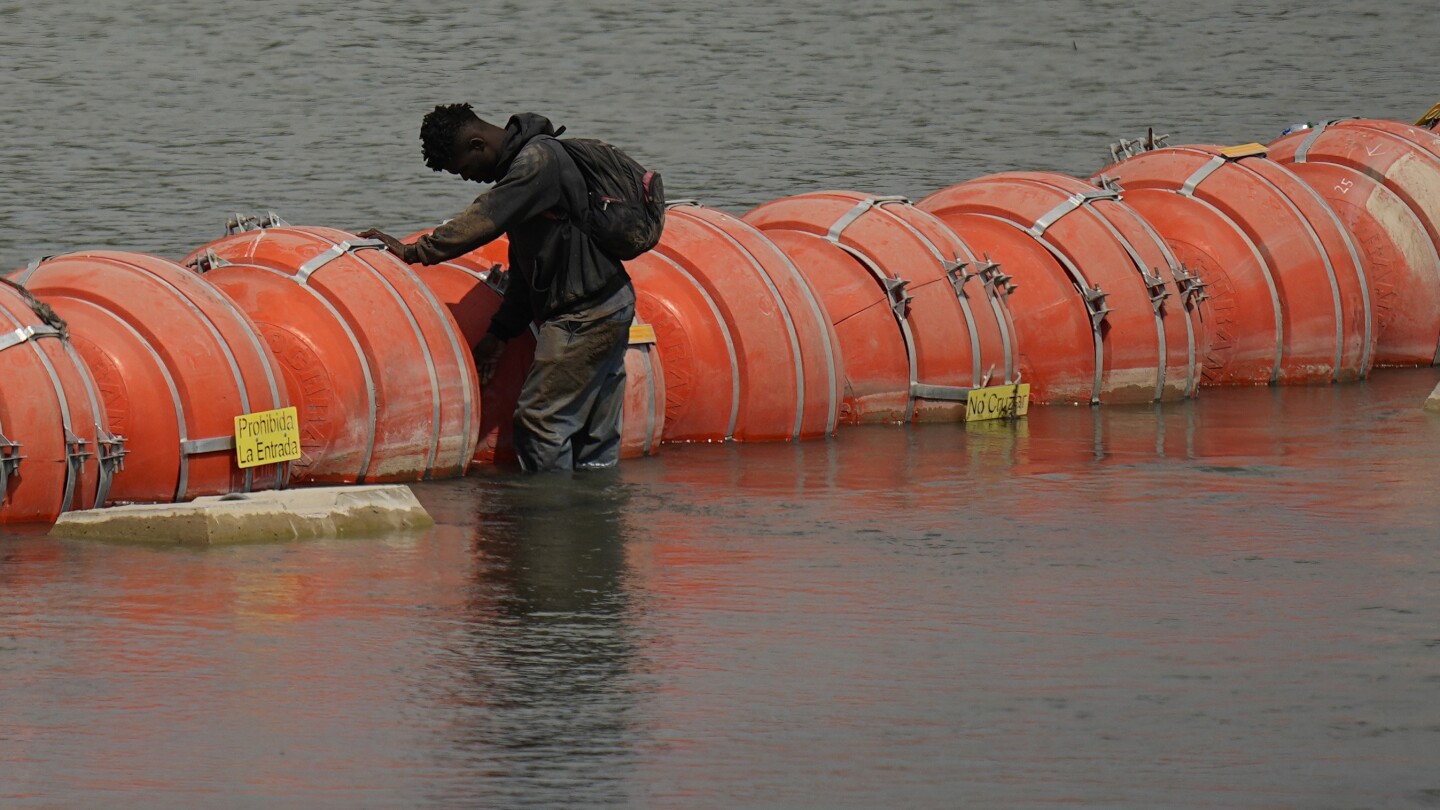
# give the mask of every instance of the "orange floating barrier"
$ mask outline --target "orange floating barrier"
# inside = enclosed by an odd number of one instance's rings
[[[427,266],[413,266],[416,273],[453,315],[468,346],[474,347],[483,338],[493,316],[500,306],[508,274],[503,266],[476,252],[454,260]],[[658,453],[665,425],[664,376],[658,357],[652,350],[654,335],[639,321],[625,358],[627,376],[622,434],[621,457],[633,457]],[[508,342],[492,379],[481,388],[481,425],[473,461],[480,464],[517,463],[513,445],[513,417],[523,384],[534,356],[536,335],[533,328]]]
[[[945,224],[899,197],[869,196],[854,192],[827,191],[789,197],[762,204],[743,217],[785,248],[819,293],[843,351],[847,422],[963,419],[965,399],[972,388],[1014,381],[1016,373],[1016,334],[1006,302],[1007,278],[994,263],[983,261]]]
[[[1431,131],[1392,121],[1355,119],[1330,122],[1280,138],[1269,146],[1271,158],[1288,166],[1328,201],[1349,229],[1366,260],[1377,322],[1377,365],[1432,365],[1440,355],[1440,253],[1440,195],[1440,137]]]
[[[396,482],[463,475],[473,456],[481,415],[478,379],[471,355],[450,312],[408,266],[383,249],[383,244],[334,229],[277,225],[233,233],[202,248],[186,259],[251,316],[273,350],[300,411],[302,459],[293,465],[297,480],[315,483]]]
[[[651,256],[645,254],[630,264],[642,316],[653,321],[659,354],[666,371],[667,441],[737,440],[745,441],[792,440],[830,435],[838,422],[843,368],[836,336],[817,294],[786,254],[754,227],[730,215],[692,203],[678,203],[668,210],[664,235]]]
[[[734,435],[741,411],[741,369],[734,336],[717,303],[704,286],[682,266],[659,252],[649,251],[625,263],[637,296],[637,315],[652,326],[656,339],[656,351],[665,364],[664,413],[665,417],[664,440],[669,441],[720,441]]]
[[[1279,164],[1265,158],[1265,147],[1252,144],[1239,147],[1196,145],[1162,148],[1138,154],[1108,167],[1100,174],[1169,241],[1195,244],[1227,239],[1228,235],[1211,233],[1215,217],[1188,218],[1178,208],[1162,209],[1142,203],[1134,192],[1157,189],[1198,202],[1242,233],[1256,262],[1243,262],[1242,273],[1257,263],[1281,315],[1275,323],[1277,356],[1270,382],[1317,383],[1354,380],[1366,376],[1373,363],[1375,339],[1369,289],[1358,252],[1333,211],[1313,189]],[[1236,321],[1233,328],[1260,333],[1265,325]],[[1226,339],[1218,331],[1211,336],[1211,348]],[[1232,374],[1215,375],[1223,381],[1236,381]],[[1235,282],[1234,267],[1224,271]],[[1259,309],[1257,301],[1245,308]]]
[[[155,256],[114,251],[95,251],[63,255],[35,263],[16,276],[69,322],[72,342],[93,373],[106,407],[109,431],[128,438],[130,450],[123,473],[116,476],[109,496],[116,502],[173,502],[204,496],[285,487],[290,473],[286,463],[239,468],[235,452],[235,417],[290,406],[289,390],[253,323],[229,298],[179,264]]]
[[[104,406],[87,367],[65,334],[65,323],[47,313],[42,319],[43,306],[17,284],[0,279],[0,410],[0,524],[53,521],[61,513],[77,509],[88,509],[104,502],[123,455],[122,440],[106,431]]]
[[[1030,380],[1044,399],[1101,402],[1148,402],[1192,396],[1198,383],[1197,331],[1201,296],[1169,248],[1142,217],[1120,200],[1118,192],[1096,188],[1076,178],[1048,172],[1016,172],[986,176],[943,189],[918,202],[1007,268],[1019,286],[1011,302],[1021,344],[1036,376]],[[989,243],[998,222],[1039,244],[1052,261],[1041,261],[1033,249],[1017,255],[1015,238]],[[1076,351],[1076,324],[1088,324],[1088,334],[1077,344],[1094,352]],[[983,231],[971,229],[973,220],[988,220],[991,226]],[[1091,382],[1087,398],[1077,388],[1088,376]],[[1057,317],[1056,306],[1069,306],[1071,314]]]

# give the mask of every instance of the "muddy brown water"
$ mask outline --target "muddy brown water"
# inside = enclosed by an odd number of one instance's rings
[[[366,540],[192,551],[0,536],[0,808],[141,807],[1100,807],[1371,808],[1440,806],[1440,419],[1417,410],[1440,372],[1410,369],[1341,388],[1215,390],[1165,408],[1038,408],[1019,425],[854,428],[829,441],[764,446],[678,445],[612,474],[559,479],[487,474],[414,488],[440,524],[430,532]],[[0,3],[0,268],[80,247],[114,247],[180,257],[219,234],[231,211],[273,210],[293,222],[409,232],[453,214],[476,190],[422,168],[414,132],[433,103],[469,99],[487,114],[534,108],[580,135],[607,137],[664,172],[669,190],[739,213],[773,197],[829,187],[918,197],[953,182],[1007,169],[1098,170],[1113,140],[1155,127],[1179,142],[1269,141],[1291,122],[1354,115],[1413,119],[1436,101],[1439,21],[1430,3],[1313,3],[1284,10],[1254,4],[1157,2],[596,4],[300,2],[204,3]]]

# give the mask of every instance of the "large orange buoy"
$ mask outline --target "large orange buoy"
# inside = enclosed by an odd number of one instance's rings
[[[655,351],[665,364],[665,441],[720,441],[734,435],[741,411],[742,372],[734,336],[716,301],[690,272],[662,254],[651,250],[625,263],[637,296],[637,316],[650,324],[655,334]]]
[[[1277,139],[1269,147],[1271,158],[1286,165],[1322,195],[1350,229],[1368,264],[1377,321],[1377,365],[1432,365],[1440,354],[1436,310],[1440,303],[1440,193],[1440,137],[1428,130],[1392,121],[1343,119]]]
[[[44,306],[17,284],[0,278],[0,523],[49,522],[65,511],[91,508],[104,502],[123,453],[121,439],[106,431],[104,406],[86,366],[65,335],[65,323],[44,310]]]
[[[316,483],[407,481],[463,475],[473,455],[481,414],[475,363],[451,314],[409,266],[382,249],[383,245],[335,229],[274,226],[233,233],[208,245],[186,259],[251,315],[275,354],[300,410],[303,458],[294,466],[298,480]]]
[[[1091,376],[1090,401],[1144,402],[1192,396],[1198,383],[1196,341],[1198,296],[1187,294],[1188,277],[1162,239],[1114,191],[1099,189],[1070,176],[1044,172],[1014,172],[978,178],[938,191],[917,204],[970,238],[971,244],[1002,259],[1018,283],[1013,302],[1022,345],[1032,359],[1038,351],[1057,351],[1060,358],[1075,357],[1070,346],[1053,346],[1054,305],[1061,302],[1039,296],[1058,294],[1089,323],[1093,358],[1078,358],[1080,368],[1056,369],[1056,380],[1033,378],[1032,383],[1047,391],[1061,387],[1054,383]],[[1019,261],[1005,261],[1014,240],[996,244],[993,251],[978,232],[971,236],[966,225],[972,219],[986,219],[1005,224],[1039,243],[1055,262]],[[1032,271],[1045,269],[1050,275],[1058,264],[1071,284],[1054,289],[1054,278],[1031,286]],[[1074,315],[1060,322],[1079,322]]]
[[[658,350],[667,374],[667,412],[672,415],[666,440],[791,440],[829,435],[838,423],[843,368],[835,333],[816,293],[787,255],[755,228],[730,215],[692,203],[672,204],[655,258],[642,257],[631,264],[642,314],[654,319]],[[717,353],[721,342],[727,354],[733,351],[729,382],[714,390],[696,385],[699,380],[726,377]],[[693,324],[684,322],[687,312],[700,316]],[[675,325],[694,334],[677,335],[671,327]],[[685,346],[686,356],[675,355],[678,346]]]
[[[983,261],[945,224],[899,197],[879,197],[844,191],[827,191],[789,197],[762,204],[743,217],[786,248],[822,296],[842,347],[847,387],[847,417],[856,421],[947,420],[963,418],[965,400],[971,388],[1012,381],[1016,375],[1015,332],[1004,298],[1010,289],[995,264]],[[829,242],[828,248],[811,239],[788,237],[785,233],[802,233]]]
[[[1290,164],[1288,168],[1323,196],[1350,234],[1363,260],[1375,317],[1376,344],[1375,366],[1434,365],[1440,352],[1440,256],[1415,212],[1390,190],[1360,170],[1332,163],[1307,162]]]
[[[1163,216],[1131,200],[1130,191],[1157,189],[1199,201],[1240,230],[1263,262],[1268,284],[1273,284],[1281,315],[1277,330],[1281,351],[1275,381],[1293,383],[1345,381],[1366,376],[1372,364],[1375,339],[1369,289],[1358,253],[1333,211],[1315,191],[1281,165],[1264,157],[1264,147],[1257,144],[1229,148],[1197,145],[1163,148],[1136,155],[1104,169],[1101,176],[1117,183],[1124,194],[1165,238],[1184,238],[1209,223]]]
[[[239,468],[235,456],[235,417],[290,406],[289,390],[251,320],[227,297],[182,266],[157,256],[113,251],[94,251],[59,256],[35,263],[16,276],[69,322],[72,342],[93,373],[107,409],[109,430],[130,440],[124,471],[116,477],[109,496],[116,502],[172,502],[203,496],[284,487],[289,477],[288,463]]]
[[[468,345],[473,347],[483,338],[493,316],[500,306],[509,275],[503,265],[493,263],[481,253],[471,253],[452,261],[413,268],[418,276],[451,311]],[[482,417],[474,458],[478,464],[516,463],[513,441],[513,417],[523,384],[534,356],[536,335],[533,328],[508,341],[494,375],[481,389]],[[625,357],[627,375],[621,451],[622,458],[658,453],[665,425],[664,376],[657,357],[651,354],[653,338],[640,321]]]

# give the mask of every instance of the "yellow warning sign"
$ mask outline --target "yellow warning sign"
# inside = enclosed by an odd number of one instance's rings
[[[1021,383],[973,389],[968,393],[966,404],[966,422],[1012,418],[1026,415],[1028,411],[1030,383]]]
[[[1246,157],[1259,156],[1267,155],[1267,147],[1259,143],[1251,143],[1225,147],[1219,150],[1221,155],[1228,159],[1234,160]]]
[[[276,410],[247,414],[235,417],[235,442],[237,463],[240,468],[245,468],[300,459],[301,455],[297,408],[293,406]]]
[[[646,324],[631,324],[629,335],[629,342],[631,345],[640,344],[652,344],[656,342],[656,336],[652,325]]]

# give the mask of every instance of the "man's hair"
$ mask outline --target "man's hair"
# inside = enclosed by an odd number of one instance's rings
[[[467,123],[480,120],[469,103],[438,105],[429,113],[424,116],[420,134],[425,164],[434,171],[441,171],[449,165],[453,156],[452,149],[457,133]]]

